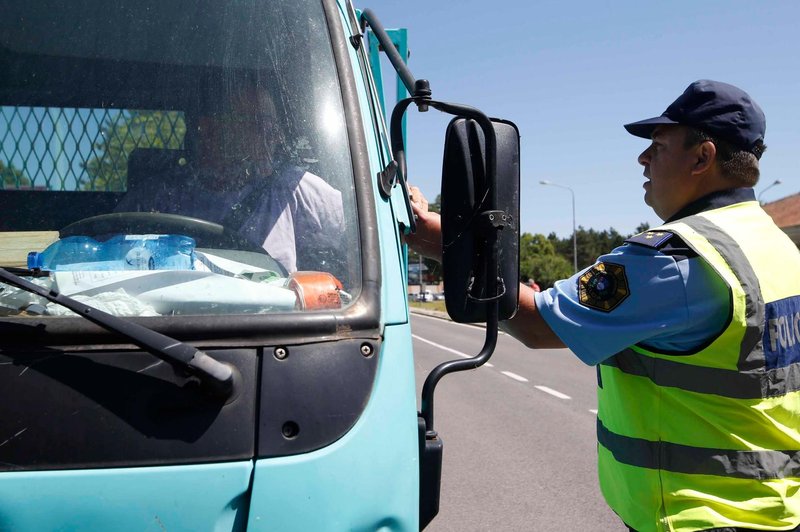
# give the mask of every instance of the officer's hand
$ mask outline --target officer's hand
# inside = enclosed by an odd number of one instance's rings
[[[442,253],[441,220],[439,214],[428,210],[428,201],[419,189],[414,186],[409,186],[409,191],[412,209],[416,219],[416,233],[405,235],[404,239],[411,249],[426,257],[441,261]]]

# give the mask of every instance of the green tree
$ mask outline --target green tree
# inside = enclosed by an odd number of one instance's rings
[[[593,229],[585,229],[579,226],[578,233],[578,268],[582,269],[594,263],[598,257],[609,252],[615,248],[622,245],[626,237],[619,233],[613,227],[607,230],[597,231]]]
[[[429,204],[429,210],[433,212],[440,213],[441,211],[441,194],[438,194],[436,197],[434,202]]]
[[[127,163],[130,153],[137,148],[181,149],[186,131],[186,126],[182,113],[171,111],[127,111],[120,114],[106,117],[101,128],[100,140],[93,145],[98,156],[86,162],[84,167],[89,178],[81,183],[82,188],[86,190],[125,191],[127,181]]]
[[[558,280],[568,277],[572,272],[571,262],[567,261],[564,257],[556,253],[555,247],[550,239],[541,234],[523,233],[520,237],[520,278],[525,279],[534,279],[542,289],[550,287]]]
[[[623,244],[626,238],[633,235],[623,235],[613,228],[600,231],[579,226],[577,232],[578,269],[582,269],[594,263],[599,256],[606,254]],[[557,254],[563,257],[572,265],[573,259],[573,242],[572,235],[566,238],[560,238],[554,233],[550,233],[547,238],[554,246]],[[644,222],[637,226],[634,235],[649,229],[649,224]]]
[[[11,164],[7,165],[0,161],[0,189],[6,188],[11,189],[17,189],[21,187],[27,187],[31,185],[30,179],[25,175],[24,171],[17,169]]]

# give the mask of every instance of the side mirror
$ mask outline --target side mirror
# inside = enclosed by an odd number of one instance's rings
[[[496,138],[496,175],[493,183],[487,168],[486,144],[483,132],[475,120],[457,117],[448,124],[445,143],[441,195],[444,288],[447,311],[455,322],[487,322],[487,306],[497,299],[499,320],[511,318],[517,310],[519,293],[519,232],[520,144],[518,128],[510,121],[491,119]],[[492,263],[497,265],[496,274],[489,274]]]

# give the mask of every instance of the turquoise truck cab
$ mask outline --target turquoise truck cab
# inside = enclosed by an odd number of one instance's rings
[[[427,82],[412,77],[394,43],[370,10],[358,11],[346,0],[263,1],[85,0],[74,2],[0,0],[0,323],[0,530],[333,530],[420,530],[437,514],[443,444],[432,423],[435,384],[448,373],[478,367],[492,355],[499,321],[516,310],[519,167],[519,137],[512,123],[489,119],[476,109],[434,100]],[[418,412],[406,282],[406,250],[400,235],[415,228],[406,187],[403,118],[409,108],[438,110],[455,116],[446,134],[442,190],[445,289],[448,311],[456,321],[486,322],[486,343],[475,358],[441,364],[426,380]],[[397,103],[387,128],[375,75],[377,47],[385,49],[410,96]]]

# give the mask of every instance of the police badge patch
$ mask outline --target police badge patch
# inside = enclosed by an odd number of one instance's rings
[[[624,265],[605,262],[600,262],[584,273],[578,280],[578,294],[580,303],[587,307],[606,312],[610,312],[629,296],[629,291]]]

